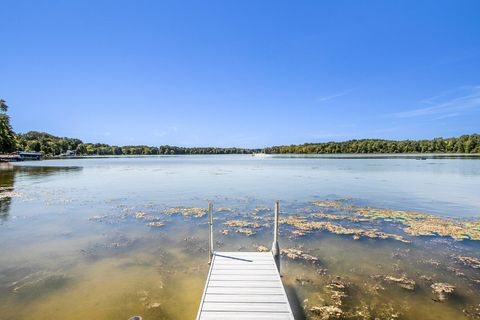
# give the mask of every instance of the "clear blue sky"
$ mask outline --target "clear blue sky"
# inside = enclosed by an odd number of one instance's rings
[[[428,138],[480,132],[480,1],[260,1],[256,0],[228,1],[43,1],[1,0],[0,5],[0,96],[9,103],[14,131],[39,130],[62,136],[77,137],[89,142],[160,145],[261,147],[271,145],[363,138]]]

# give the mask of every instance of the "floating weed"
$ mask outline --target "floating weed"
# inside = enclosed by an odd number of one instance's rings
[[[373,222],[377,220],[381,220],[385,222],[399,223],[405,226],[402,231],[412,236],[433,236],[450,237],[456,240],[480,240],[480,221],[466,221],[450,218],[444,218],[428,214],[411,211],[406,211],[365,207],[344,204],[346,200],[338,200],[334,201],[315,201],[311,203],[318,207],[335,209],[341,212],[336,214],[316,213],[312,217],[329,220],[348,220],[354,222]],[[332,228],[326,228],[327,230]]]
[[[192,216],[198,218],[205,216],[207,213],[207,209],[203,208],[191,207],[171,207],[173,208],[168,208],[165,210],[165,214],[169,215],[180,214],[186,217],[188,216]]]
[[[475,269],[480,269],[480,259],[472,257],[464,256],[460,256],[456,258],[465,265]]]

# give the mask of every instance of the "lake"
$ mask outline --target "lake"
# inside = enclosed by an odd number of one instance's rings
[[[147,319],[194,319],[208,271],[206,208],[208,199],[214,202],[214,236],[216,249],[224,251],[243,251],[266,250],[272,243],[272,210],[275,200],[281,200],[280,246],[283,250],[281,270],[290,300],[299,319],[480,319],[480,158],[404,157],[309,157],[295,156],[253,157],[249,155],[216,155],[212,156],[165,156],[73,159],[3,164],[0,170],[0,319],[126,319],[137,314]]]

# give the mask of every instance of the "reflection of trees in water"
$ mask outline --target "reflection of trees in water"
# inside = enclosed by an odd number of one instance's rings
[[[11,202],[11,198],[9,197],[5,198],[0,199],[0,221],[3,222],[7,220],[9,213],[10,206]]]
[[[14,191],[15,176],[20,175],[35,177],[41,177],[53,175],[55,174],[73,172],[82,170],[82,167],[76,167],[72,166],[68,167],[59,167],[37,166],[15,166],[9,163],[0,163],[0,222],[5,222],[8,218],[12,198],[7,194]]]
[[[11,201],[11,197],[4,197],[5,193],[13,191],[13,187],[15,178],[15,171],[14,166],[8,163],[0,163],[0,193],[2,193],[0,196],[0,221],[2,222],[7,220],[9,212]]]
[[[13,166],[16,174],[20,174],[26,176],[32,177],[41,176],[41,177],[60,174],[65,173],[69,173],[79,171],[83,169],[83,167],[74,166],[64,167],[42,166]]]

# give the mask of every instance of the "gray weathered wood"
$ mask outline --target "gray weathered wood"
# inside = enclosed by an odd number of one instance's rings
[[[280,320],[290,320],[294,319],[278,270],[272,252],[261,253],[255,252],[214,252],[213,257],[196,320],[225,319],[232,320],[237,319]]]
[[[208,221],[209,227],[209,262],[207,263],[211,264],[213,256],[214,251],[213,234],[213,203],[211,202],[209,202],[208,207]]]
[[[278,240],[279,230],[279,210],[280,212],[279,205],[279,201],[275,201],[274,216],[274,238],[271,251],[273,255],[274,260],[279,273],[280,273],[280,249]]]

